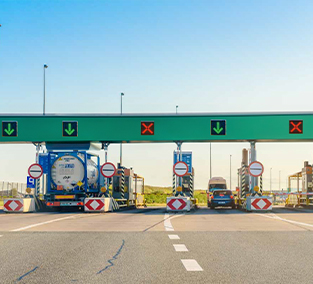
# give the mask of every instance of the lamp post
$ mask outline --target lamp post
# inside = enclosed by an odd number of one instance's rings
[[[279,170],[279,190],[281,190],[281,170]]]
[[[120,145],[120,166],[122,166],[122,142]],[[122,109],[122,105],[123,99],[122,101],[124,94],[125,93],[121,93],[121,106],[120,111],[121,109],[121,116],[123,113]]]
[[[46,100],[45,91],[46,93],[45,86],[45,71],[48,67],[48,65],[46,64],[44,64],[43,69],[44,73],[43,71],[43,78],[44,76],[43,81],[43,115],[45,115],[45,104]]]
[[[178,105],[176,105],[176,115],[178,112]]]

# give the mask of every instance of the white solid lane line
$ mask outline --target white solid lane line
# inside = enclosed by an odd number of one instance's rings
[[[310,227],[313,227],[313,225],[311,224],[309,224],[301,222],[294,221],[282,218],[274,214],[271,216],[272,215],[256,214],[263,217],[264,217],[278,220],[294,224],[299,225]]]
[[[181,238],[177,235],[168,235],[169,239],[176,240]]]
[[[3,237],[3,235],[0,235],[0,237]]]
[[[174,229],[172,225],[169,217],[171,216],[169,214],[165,214],[164,217],[164,226],[166,231],[174,231]]]
[[[177,214],[170,216],[170,214],[166,213],[164,216],[164,226],[166,231],[174,231],[174,229],[172,225],[170,220],[175,218],[184,216],[186,214]]]
[[[188,252],[188,250],[184,244],[173,244],[174,247],[176,252]]]
[[[67,217],[66,217],[55,219],[48,221],[44,222],[31,225],[23,227],[16,229],[10,231],[15,232],[26,230],[30,228],[31,228],[47,224],[55,222],[64,220],[74,218],[74,216],[69,216]]]
[[[202,267],[200,266],[196,260],[192,259],[181,259],[182,262],[184,266],[187,271],[203,271]]]

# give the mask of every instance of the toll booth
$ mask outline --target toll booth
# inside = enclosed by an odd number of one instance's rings
[[[272,196],[270,196],[263,194],[263,182],[262,173],[256,176],[251,174],[249,170],[249,166],[256,162],[256,155],[255,142],[250,142],[251,147],[249,151],[247,149],[243,149],[242,153],[242,157],[241,168],[238,169],[238,191],[236,190],[238,193],[235,198],[235,204],[237,207],[247,211],[271,211],[273,204]]]
[[[302,169],[302,192],[305,193],[312,193],[313,191],[312,174],[312,165],[309,165],[308,161],[306,161],[304,162],[304,166]]]
[[[286,206],[290,206],[288,205],[295,206],[300,205],[302,206],[313,205],[313,180],[312,165],[309,164],[308,161],[304,161],[304,166],[301,171],[294,174],[288,176],[288,196],[286,200]],[[296,181],[296,190],[292,190],[292,181]]]
[[[145,205],[144,192],[144,178],[134,173],[133,168],[118,167],[117,171],[112,180],[112,197],[117,200],[120,206],[132,206],[132,205],[136,206]]]
[[[186,175],[182,177],[182,191],[183,195],[189,197],[193,198],[194,196],[194,168],[192,168],[192,171]]]

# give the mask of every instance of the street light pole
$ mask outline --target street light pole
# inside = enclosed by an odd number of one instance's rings
[[[120,145],[120,166],[122,166],[122,142]],[[121,116],[123,114],[122,107],[122,99],[124,95],[124,93],[121,93],[121,106],[120,111],[121,109]]]
[[[178,105],[176,105],[176,115],[178,112]]]
[[[44,64],[43,69],[44,72],[43,77],[44,77],[43,80],[43,115],[45,115],[45,103],[46,101],[45,90],[46,92],[45,87],[45,69],[49,68],[48,67],[48,65],[46,64]]]
[[[279,190],[281,190],[281,170],[279,170]]]

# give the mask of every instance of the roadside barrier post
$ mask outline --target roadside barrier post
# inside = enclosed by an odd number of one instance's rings
[[[190,193],[190,197],[193,198],[194,196],[193,180],[193,175],[191,172],[189,182]]]
[[[243,165],[241,171],[241,198],[246,198],[246,190],[245,192],[246,186],[246,167],[247,166]]]
[[[173,176],[172,191],[172,195],[175,196],[176,190],[176,176],[173,170]]]
[[[125,194],[124,190],[125,184],[125,177],[124,168],[122,168],[121,175],[121,187],[120,185],[121,193],[121,199],[124,199]]]

